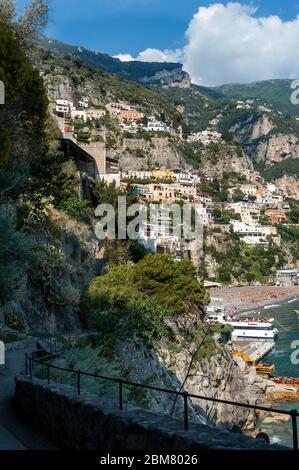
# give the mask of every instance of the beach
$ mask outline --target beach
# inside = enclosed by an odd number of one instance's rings
[[[235,287],[223,286],[219,288],[213,288],[209,290],[210,296],[212,298],[223,299],[222,306],[228,311],[238,311],[243,312],[260,309],[266,306],[274,305],[284,303],[297,298],[299,299],[299,286],[286,287],[268,286],[253,286]]]

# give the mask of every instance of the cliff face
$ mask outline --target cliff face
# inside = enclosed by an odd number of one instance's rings
[[[266,136],[270,133],[274,126],[272,121],[268,115],[264,115],[256,120],[255,116],[253,114],[247,121],[243,122],[239,122],[234,125],[230,130],[234,135],[237,141],[244,144],[248,144],[261,137]]]
[[[180,167],[181,158],[175,147],[172,143],[169,138],[153,138],[149,141],[144,139],[124,139],[123,142],[118,150],[121,156],[120,161],[120,167],[124,170],[139,170],[146,169],[150,166],[154,167],[158,164],[162,167],[166,167],[170,169],[175,169]],[[107,153],[112,156],[116,153],[114,150]]]
[[[246,153],[242,151],[239,155],[233,148],[229,150],[225,149],[219,151],[216,159],[211,159],[207,156],[204,155],[201,168],[209,176],[218,177],[222,177],[226,173],[233,173],[231,172],[239,173],[243,171],[243,170],[252,169],[253,165],[251,160]]]
[[[295,135],[291,134],[286,135],[282,134],[275,134],[277,135],[272,135],[266,140],[259,141],[252,146],[249,147],[248,150],[253,159],[258,163],[265,163],[266,165],[270,165],[281,162],[287,158],[299,158],[299,140]]]
[[[214,350],[212,354],[204,354],[198,343],[198,338],[192,329],[203,325],[194,314],[190,313],[176,321],[171,320],[170,324],[175,338],[171,343],[163,340],[153,348],[147,347],[136,339],[119,345],[117,355],[129,380],[171,390],[179,390],[202,396],[237,401],[247,403],[255,403],[261,392],[259,388],[253,385],[254,380],[250,380],[235,363],[227,346],[221,344],[221,336],[218,334],[214,336]],[[230,430],[234,425],[238,425],[247,430],[254,428],[256,420],[255,413],[249,410],[206,401],[192,399],[189,403],[189,412],[191,421],[199,423],[215,425]],[[144,406],[156,411],[169,413],[178,418],[183,419],[183,404],[181,399],[166,393],[145,390],[142,394],[136,397],[138,402]],[[193,337],[193,341],[187,342],[185,335],[189,332]]]
[[[93,275],[95,259],[98,249],[96,240],[91,228],[84,224],[76,222],[65,214],[53,209],[50,219],[54,230],[47,238],[44,233],[36,234],[41,244],[37,249],[44,250],[43,265],[35,267],[36,271],[27,273],[20,280],[14,298],[10,301],[0,306],[0,326],[6,317],[6,323],[16,328],[22,325],[21,329],[30,333],[43,333],[52,334],[65,331],[73,331],[81,327],[79,319],[79,311],[82,297]]]
[[[299,200],[299,180],[295,177],[286,175],[276,180],[275,183],[279,189],[286,191],[290,196],[296,200]]]
[[[139,79],[139,83],[159,85],[165,87],[165,88],[172,87],[185,88],[189,88],[191,84],[191,79],[188,73],[182,70],[182,66],[178,63],[178,67],[170,71],[168,70],[162,70],[156,73],[152,76],[146,76]]]
[[[263,114],[262,116],[257,119],[253,113],[245,122],[241,121],[232,126],[230,130],[233,134],[235,138],[244,148],[250,157],[252,161],[265,164],[266,165],[271,165],[282,161],[287,158],[299,158],[299,139],[290,129],[290,133],[277,132],[273,132],[275,127],[271,116]]]

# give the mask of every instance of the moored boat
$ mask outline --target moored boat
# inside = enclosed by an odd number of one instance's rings
[[[278,332],[277,328],[274,328],[273,324],[274,320],[273,318],[267,319],[257,319],[253,318],[243,319],[239,319],[233,318],[221,312],[216,312],[212,313],[208,313],[207,321],[210,323],[217,323],[226,324],[232,326],[234,329],[232,333],[232,339],[247,338],[269,339],[273,339],[277,336]]]

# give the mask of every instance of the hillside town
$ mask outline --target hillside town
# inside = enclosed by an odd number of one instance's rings
[[[156,116],[146,116],[133,107],[124,102],[111,102],[101,109],[90,107],[89,97],[81,97],[76,104],[66,99],[57,99],[52,109],[65,139],[70,139],[95,158],[98,168],[98,178],[123,190],[130,189],[139,201],[149,205],[159,205],[166,210],[173,204],[189,204],[195,211],[203,226],[207,228],[235,234],[248,246],[267,246],[271,243],[280,247],[281,237],[277,229],[277,224],[294,225],[289,219],[291,195],[285,190],[278,188],[274,183],[265,181],[259,172],[253,169],[243,169],[236,180],[231,178],[223,201],[220,201],[212,187],[216,178],[186,164],[181,164],[175,169],[159,166],[148,168],[145,164],[142,169],[124,169],[119,155],[107,156],[107,140],[109,133],[103,124],[103,119],[106,115],[113,119],[125,141],[133,142],[133,146],[138,149],[139,136],[133,139],[135,133],[148,132],[151,139],[167,145],[170,136],[175,135],[178,139],[182,138],[180,129],[176,130],[158,120]],[[193,252],[192,244],[183,242],[181,238],[174,235],[171,216],[164,218],[160,215],[155,223],[140,230],[139,241],[154,253],[172,253],[176,260],[186,256],[198,261],[198,253]],[[210,128],[187,137],[190,142],[199,142],[204,146],[222,141],[222,134]],[[299,276],[296,264],[277,271],[277,284],[297,284]],[[239,109],[243,102],[237,101],[235,106]]]
[[[277,6],[263,12],[240,3],[228,2],[194,5],[166,0],[156,9],[151,2],[86,2],[38,0],[0,0],[0,93],[0,177],[0,459],[10,460],[11,451],[29,450],[29,459],[40,458],[40,451],[67,451],[67,462],[81,450],[98,464],[182,464],[213,463],[213,450],[222,466],[224,453],[231,465],[238,453],[255,465],[257,451],[298,450],[299,386],[298,368],[299,302],[299,135],[298,80],[280,78],[295,77],[298,65],[291,54],[277,54],[298,31],[298,16],[287,20]],[[179,20],[190,19],[184,40],[176,24]]]

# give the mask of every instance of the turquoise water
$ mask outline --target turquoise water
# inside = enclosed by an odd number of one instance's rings
[[[295,302],[283,304],[276,308],[266,309],[262,310],[262,317],[275,318],[275,325],[279,331],[279,335],[275,342],[275,349],[266,357],[264,362],[275,364],[275,375],[282,376],[299,377],[299,365],[293,364],[291,360],[291,356],[294,351],[291,347],[291,343],[296,340],[299,341],[299,315],[294,311],[299,309],[299,300]],[[262,428],[267,432],[271,439],[271,442],[285,445],[292,446],[292,433],[291,422],[285,424],[277,423],[267,425],[263,424]],[[289,403],[287,404],[278,404],[277,408],[289,410],[294,409],[299,410],[299,403]],[[298,419],[298,433],[299,431],[299,417]],[[297,357],[299,360],[299,353]]]
[[[291,343],[296,340],[299,341],[299,315],[294,311],[299,309],[299,301],[283,304],[276,308],[272,308],[268,310],[263,310],[263,316],[275,318],[275,325],[279,331],[279,335],[275,342],[276,345],[274,350],[266,357],[266,362],[270,362],[275,364],[275,375],[284,376],[299,377],[299,365],[292,364],[291,360],[291,356],[294,351],[291,347]]]

